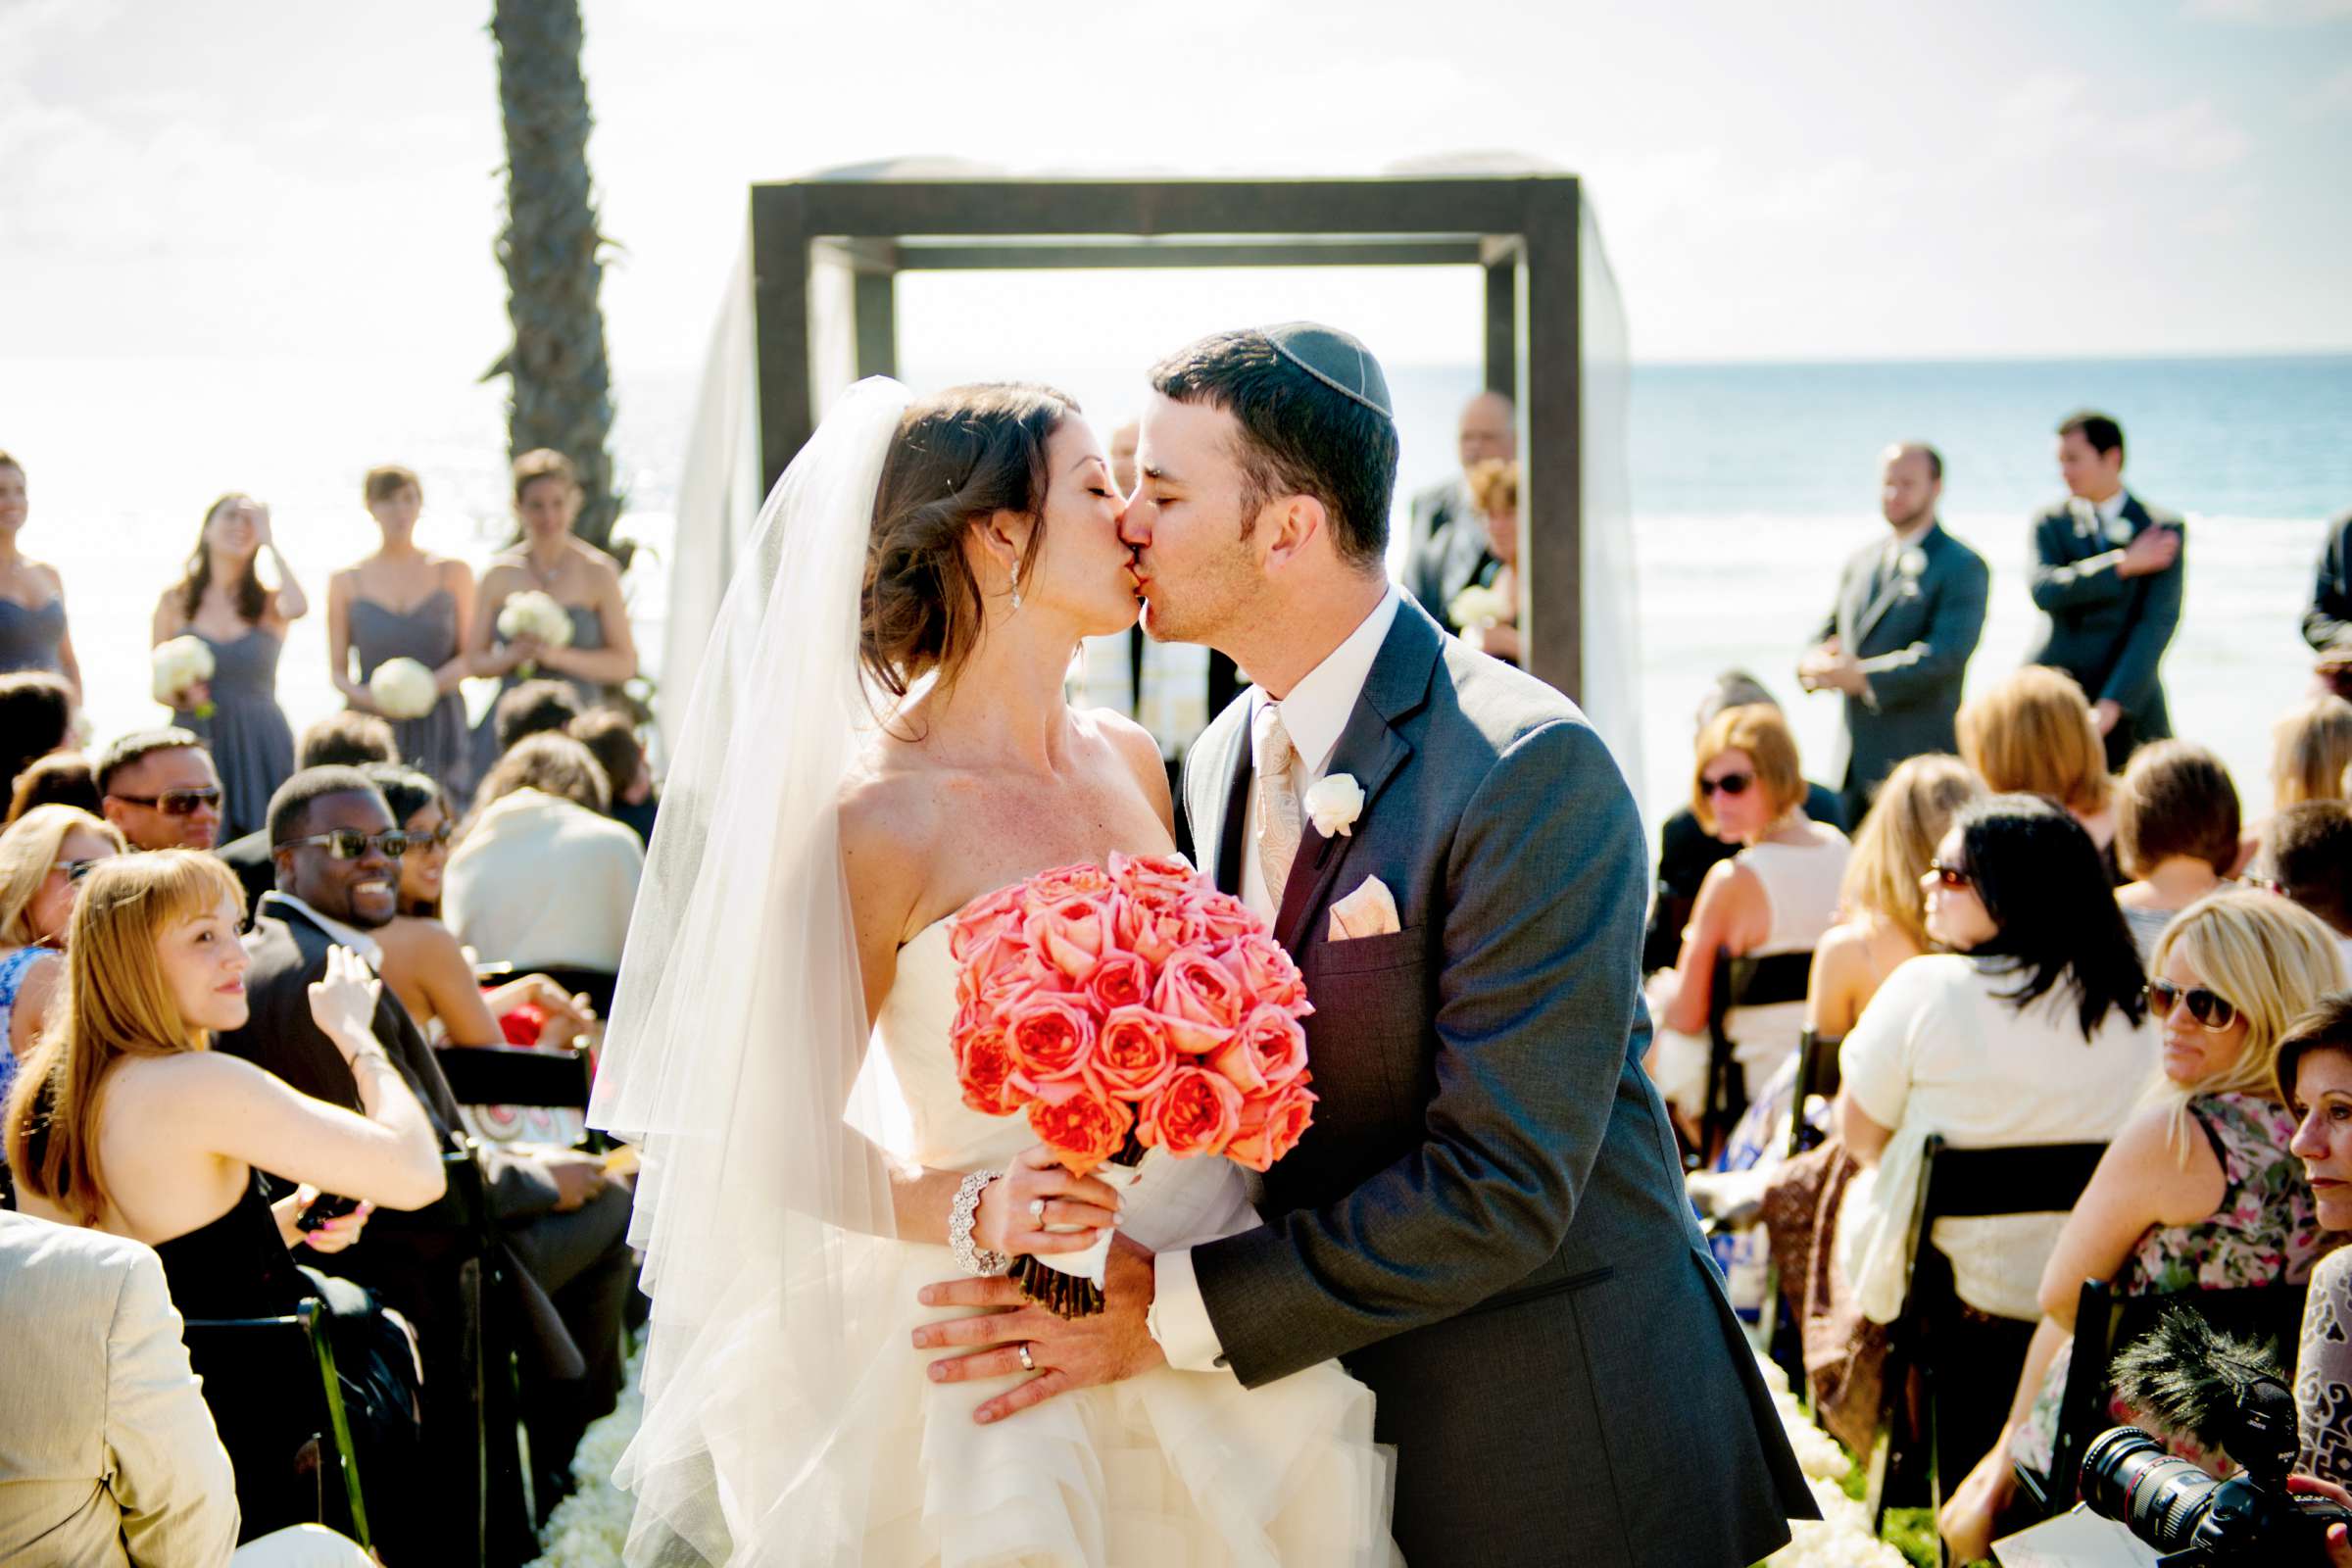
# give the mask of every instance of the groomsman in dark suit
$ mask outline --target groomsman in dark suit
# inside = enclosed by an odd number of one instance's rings
[[[1417,494],[1411,502],[1411,526],[1404,571],[1404,586],[1431,615],[1458,634],[1446,612],[1453,598],[1473,581],[1488,558],[1485,520],[1468,490],[1468,472],[1486,460],[1509,461],[1517,456],[1515,407],[1510,397],[1490,390],[1472,399],[1463,409],[1456,436],[1461,473]]]
[[[2158,663],[2180,622],[2185,571],[2182,519],[2176,514],[2146,506],[2124,487],[2125,439],[2119,423],[2104,414],[2084,412],[2069,416],[2058,428],[2058,460],[2070,497],[2035,517],[2032,598],[2049,619],[2026,662],[2049,665],[2071,674],[2090,697],[2112,769],[2119,770],[2138,742],[2172,736]]]
[[[2339,695],[2352,696],[2352,510],[2329,520],[2311,601],[2300,625],[2305,639],[2317,656],[2316,664],[2319,678]]]
[[[1966,664],[1979,643],[1986,609],[1988,569],[1982,557],[1941,528],[1936,514],[1941,491],[1942,461],[1933,446],[1910,441],[1888,448],[1882,466],[1882,514],[1891,533],[1854,555],[1843,568],[1835,606],[1797,670],[1806,690],[1839,692],[1844,700],[1846,762],[1839,801],[1848,826],[1858,825],[1874,792],[1898,763],[1913,755],[1956,751],[1955,721]]]

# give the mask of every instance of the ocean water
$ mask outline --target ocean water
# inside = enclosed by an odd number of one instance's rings
[[[1834,699],[1799,695],[1792,665],[1831,601],[1839,563],[1884,528],[1876,514],[1877,453],[1898,436],[1933,440],[1947,459],[1943,520],[1992,563],[1992,606],[1969,682],[1977,689],[2019,662],[2035,622],[2025,585],[2030,513],[2058,493],[2050,429],[2072,408],[2097,405],[2125,422],[2132,489],[2189,516],[2186,616],[2164,666],[2177,725],[2229,761],[2250,813],[2268,809],[2269,724],[2305,692],[2308,664],[2296,629],[2327,516],[2352,504],[2352,357],[2191,361],[1642,367],[1633,375],[1630,462],[1635,514],[1643,766],[1636,786],[1653,822],[1686,794],[1691,707],[1718,669],[1747,667],[1783,696],[1814,773],[1826,776],[1838,716]],[[480,560],[507,538],[500,389],[421,368],[250,361],[14,361],[0,374],[0,446],[27,464],[33,504],[24,548],[64,569],[94,729],[101,738],[164,717],[147,694],[147,629],[158,594],[176,576],[213,496],[239,487],[271,501],[282,548],[319,605],[328,571],[369,549],[374,529],[359,504],[360,475],[373,462],[406,462],[424,475],[426,544]],[[634,510],[624,527],[651,546],[628,586],[641,647],[659,657],[676,468],[692,415],[692,377],[622,379],[615,444]],[[1400,496],[1451,471],[1453,412],[1478,384],[1475,367],[1393,367],[1403,443]],[[909,356],[907,378],[931,386],[984,374],[1054,378],[1108,418],[1136,402],[1141,374],[1131,368],[931,364]],[[296,626],[281,671],[281,697],[297,726],[334,708],[320,612]]]

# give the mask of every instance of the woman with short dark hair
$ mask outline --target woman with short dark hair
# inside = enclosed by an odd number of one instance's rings
[[[2163,740],[2140,747],[2127,764],[2115,796],[2116,853],[2121,869],[2134,880],[2118,889],[2115,896],[2144,962],[2152,958],[2159,936],[2178,912],[2225,886],[2239,854],[2240,803],[2225,764],[2210,749],[2184,740]]]

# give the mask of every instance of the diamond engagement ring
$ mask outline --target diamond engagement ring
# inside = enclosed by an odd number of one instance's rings
[[[1037,1368],[1029,1343],[1024,1342],[1018,1346],[1018,1354],[1023,1370],[1029,1372],[1035,1372]]]
[[[1028,1205],[1029,1212],[1033,1220],[1042,1221],[1047,1208],[1047,1200],[1040,1198],[1032,1200]]]

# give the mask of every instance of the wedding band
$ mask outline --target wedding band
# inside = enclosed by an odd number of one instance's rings
[[[1037,1368],[1029,1343],[1024,1342],[1017,1347],[1019,1358],[1024,1371],[1035,1372]]]
[[[1041,1220],[1046,1212],[1047,1200],[1041,1198],[1032,1200],[1028,1206],[1029,1213],[1033,1220]]]

